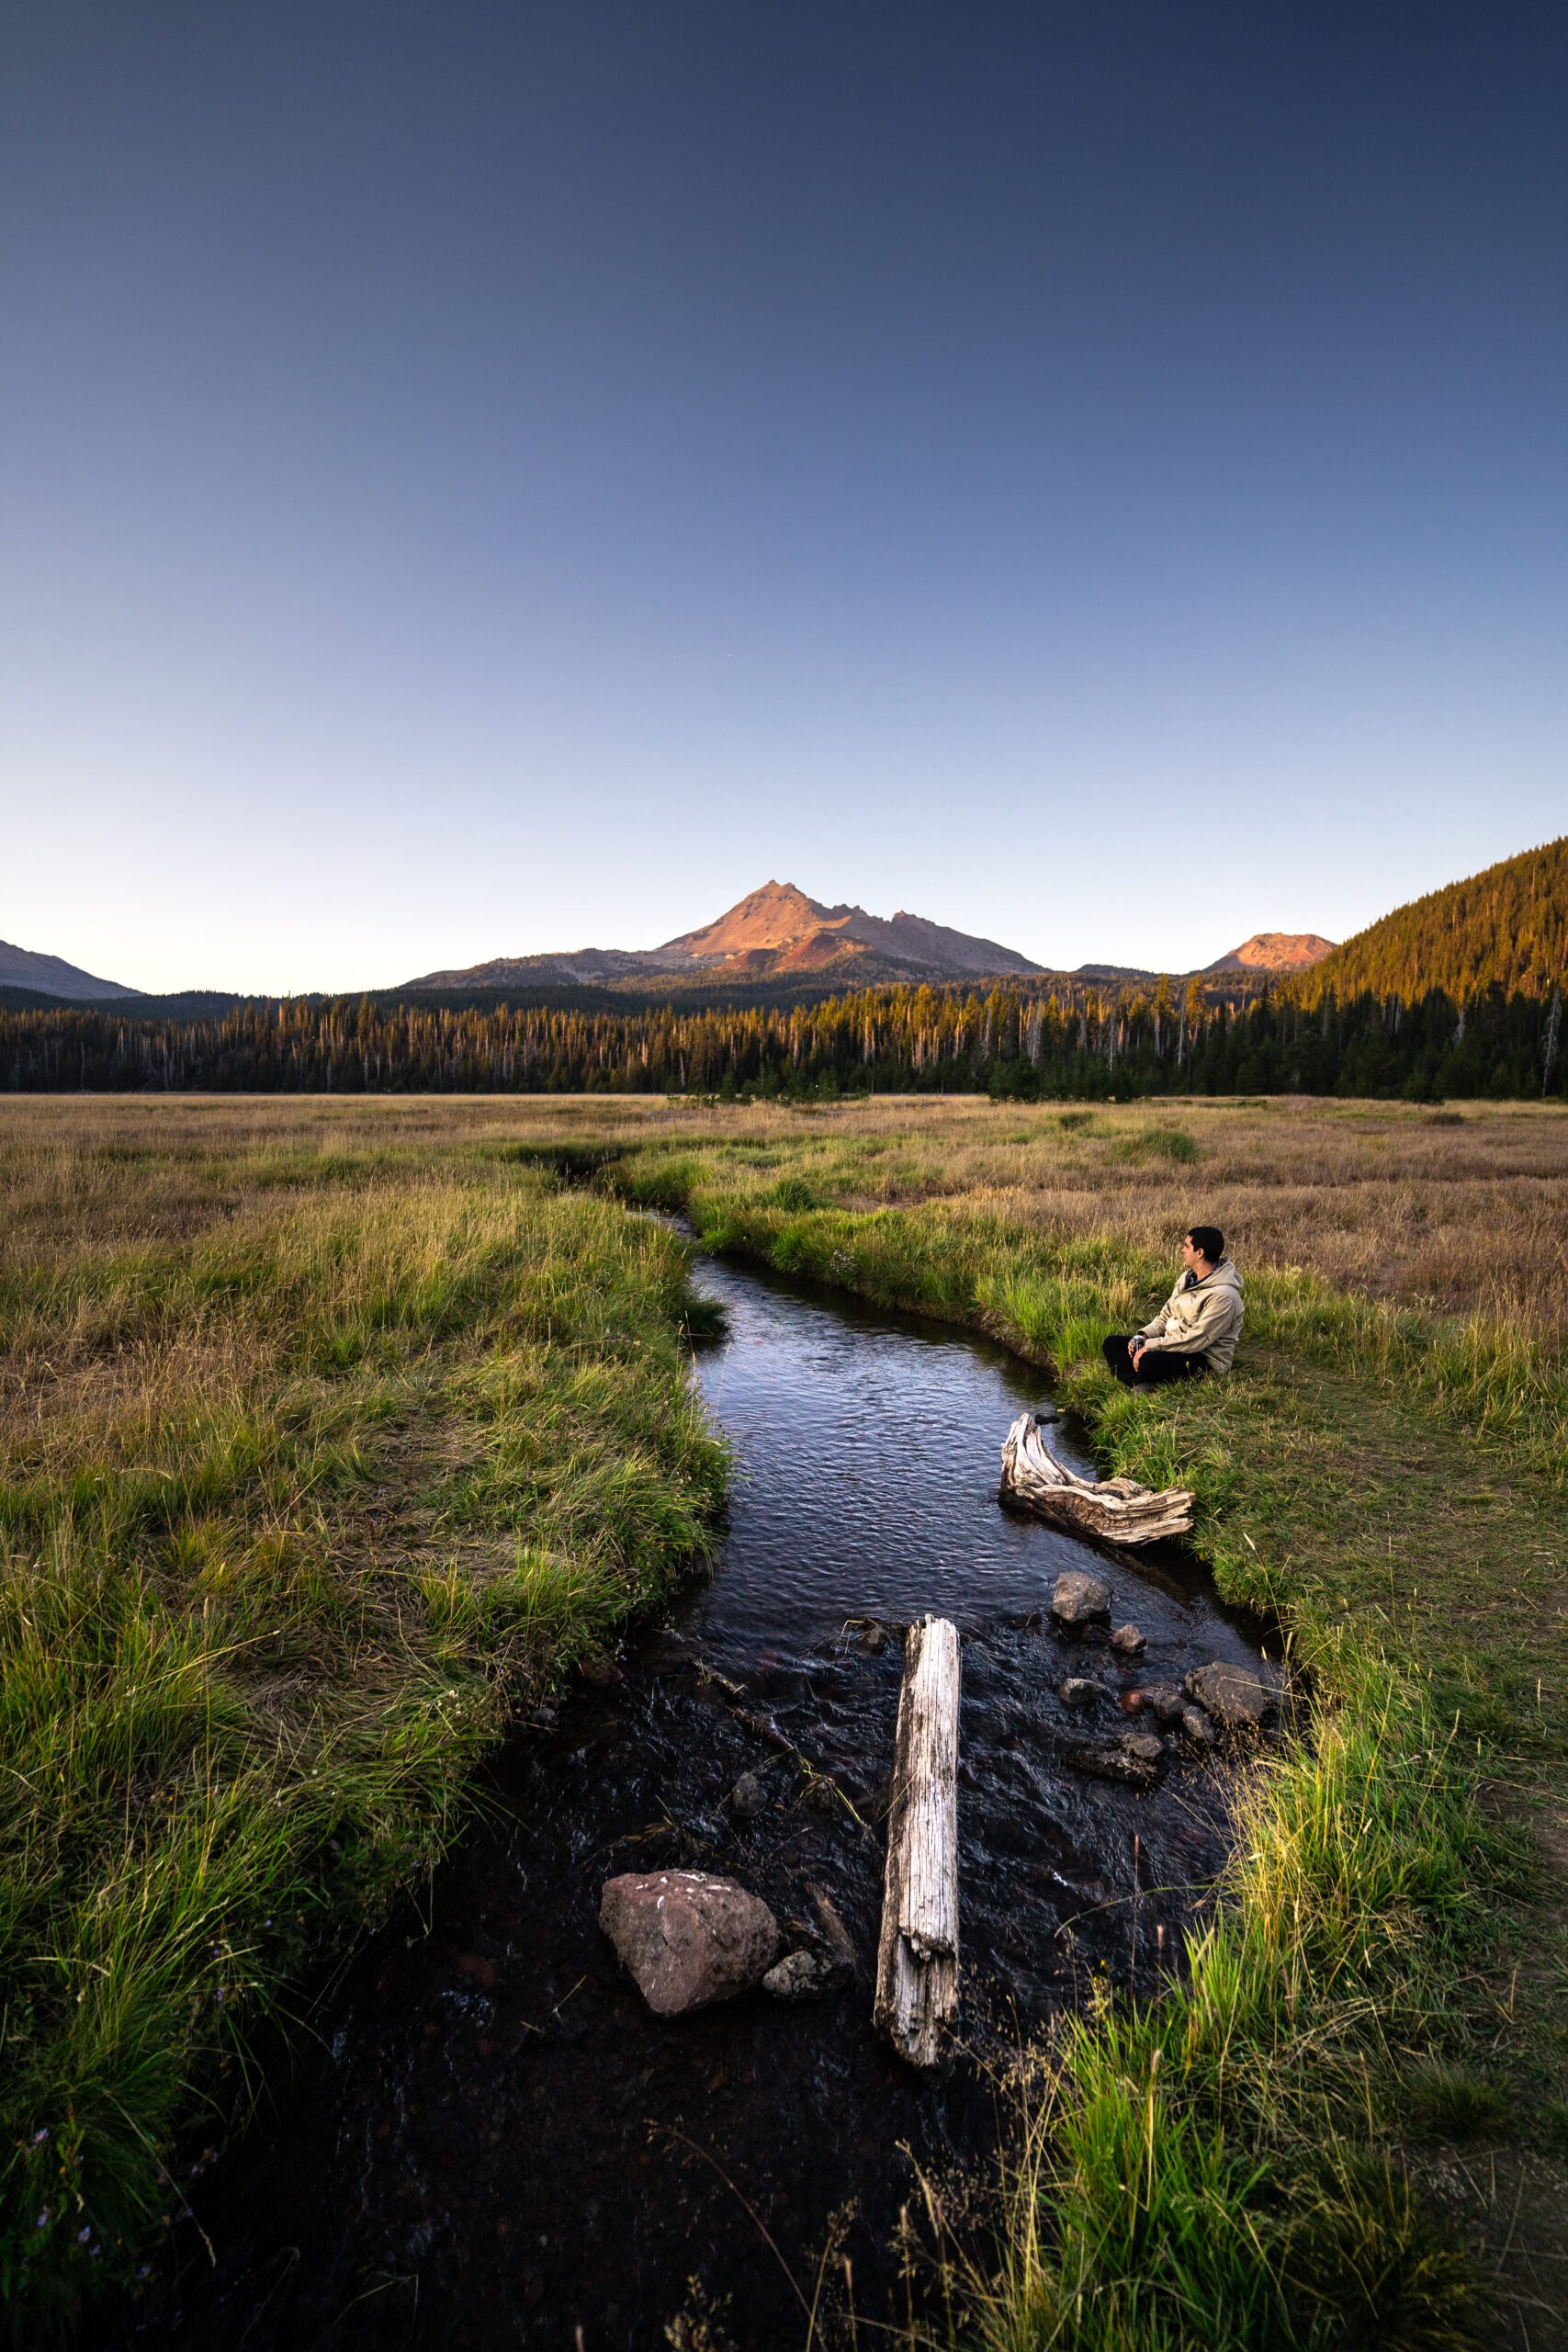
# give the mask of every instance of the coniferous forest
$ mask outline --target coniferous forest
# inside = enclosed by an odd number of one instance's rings
[[[1130,1099],[1164,1093],[1257,1094],[1277,1091],[1413,1099],[1563,1097],[1562,986],[1506,993],[1495,983],[1461,1000],[1438,988],[1417,995],[1325,994],[1312,1002],[1296,984],[1238,1002],[1235,996],[1162,979],[1151,989],[1085,985],[874,988],[807,1003],[622,1009],[504,1000],[449,1004],[364,999],[254,1001],[196,1018],[72,1007],[0,1011],[0,1084],[17,1092],[117,1090],[286,1092],[652,1092],[815,1096],[863,1091],[978,1092],[1016,1099]]]
[[[1457,1002],[1468,1002],[1491,986],[1547,1001],[1568,969],[1568,840],[1567,835],[1403,905],[1351,938],[1289,983],[1292,995],[1311,1007],[1331,994],[1343,1003],[1365,992],[1411,1001],[1422,991],[1442,989]]]

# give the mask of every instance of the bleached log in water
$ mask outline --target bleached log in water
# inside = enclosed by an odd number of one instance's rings
[[[908,1628],[897,1722],[874,2019],[906,2062],[923,2067],[938,2063],[947,2051],[958,2009],[958,1869],[956,1779],[961,1669],[958,1634],[950,1621],[931,1617]]]
[[[1097,1482],[1078,1476],[1053,1455],[1032,1414],[1024,1413],[1012,1424],[1003,1446],[1000,1498],[1021,1506],[1055,1526],[1115,1545],[1134,1546],[1188,1533],[1192,1525],[1193,1496],[1184,1488],[1155,1492],[1124,1476]]]

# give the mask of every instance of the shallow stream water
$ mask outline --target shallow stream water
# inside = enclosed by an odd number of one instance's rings
[[[868,2329],[908,2307],[893,2241],[919,2163],[940,2171],[983,2165],[998,2132],[993,2064],[1101,1972],[1145,1991],[1224,1856],[1228,1775],[1213,1759],[1179,1756],[1159,1789],[1142,1795],[1073,1770],[1060,1743],[1122,1721],[1113,1695],[1088,1724],[1055,1695],[1065,1675],[1095,1675],[1120,1693],[1258,1646],[1193,1566],[1173,1555],[1105,1556],[997,1505],[1000,1442],[1012,1418],[1044,1400],[1039,1377],[986,1343],[706,1260],[697,1283],[728,1310],[727,1336],[698,1354],[696,1377],[738,1459],[727,1532],[713,1577],[628,1650],[620,1684],[573,1690],[553,1727],[519,1734],[491,1771],[488,1811],[438,1873],[427,1903],[372,1938],[320,2002],[292,2066],[243,2142],[190,2192],[211,2257],[186,2225],[183,2263],[118,2342],[293,2352],[311,2347],[661,2348],[676,2315],[709,2310],[739,2352],[801,2346],[823,2248],[839,2216],[829,2287]],[[884,1853],[877,1831],[897,1703],[902,1623],[929,1611],[953,1617],[964,1635],[960,1785],[964,2052],[942,2078],[912,2075],[873,2036],[869,2013]],[[732,1873],[766,1896],[783,1922],[810,1922],[812,1883],[838,1905],[860,1956],[853,1986],[798,2007],[755,1996],[668,2023],[649,2016],[596,1926],[600,1888],[613,1873],[677,1863]],[[1148,1649],[1124,1668],[1098,1636],[1070,1641],[1043,1618],[1055,1576],[1070,1565],[1106,1569]],[[761,1775],[766,1804],[741,1820],[728,1797],[743,1771]]]

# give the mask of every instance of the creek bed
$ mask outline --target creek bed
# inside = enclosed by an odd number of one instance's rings
[[[1146,1991],[1224,1857],[1229,1776],[1223,1762],[1180,1755],[1159,1789],[1142,1795],[1072,1770],[1058,1742],[1120,1720],[1108,1701],[1098,1724],[1064,1709],[1055,1690],[1073,1672],[1123,1689],[1175,1680],[1206,1658],[1255,1659],[1259,1644],[1189,1561],[1158,1554],[1109,1563],[1117,1611],[1148,1636],[1135,1665],[1052,1630],[1044,1614],[1056,1574],[1105,1558],[996,1502],[1001,1440],[1013,1417],[1043,1397],[1038,1376],[986,1342],[707,1260],[697,1284],[727,1309],[726,1337],[699,1352],[696,1376],[738,1458],[727,1533],[712,1578],[629,1650],[621,1684],[570,1693],[553,1729],[519,1736],[491,1769],[486,1813],[438,1872],[427,1904],[370,1939],[320,2003],[271,2108],[191,2197],[215,2261],[183,2230],[184,2259],[120,2342],[292,2352],[317,2346],[661,2352],[677,2314],[710,2312],[736,2352],[800,2346],[824,2245],[834,2244],[829,2284],[867,2324],[907,2309],[894,2239],[919,2164],[938,2171],[985,2164],[998,2126],[993,2064],[1100,1973]],[[884,1855],[876,1827],[892,1752],[902,1645],[871,1629],[931,1611],[953,1618],[964,1634],[960,1791],[964,2050],[942,2078],[911,2075],[873,2035],[869,2015]],[[826,1890],[850,1928],[861,1963],[853,1988],[795,2007],[756,1995],[670,2023],[649,2017],[596,1926],[600,1889],[610,1874],[680,1864],[731,1873],[766,1896],[783,1921],[810,1919],[809,1883]],[[741,1820],[728,1797],[742,1772],[761,1775],[763,1809]],[[755,1728],[764,1718],[814,1767],[807,1774]]]

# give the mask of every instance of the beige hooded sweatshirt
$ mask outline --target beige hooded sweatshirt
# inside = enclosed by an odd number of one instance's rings
[[[1222,1373],[1230,1368],[1244,1323],[1243,1284],[1239,1274],[1227,1255],[1201,1282],[1190,1269],[1186,1270],[1159,1314],[1139,1333],[1151,1350],[1200,1355],[1212,1372]]]

